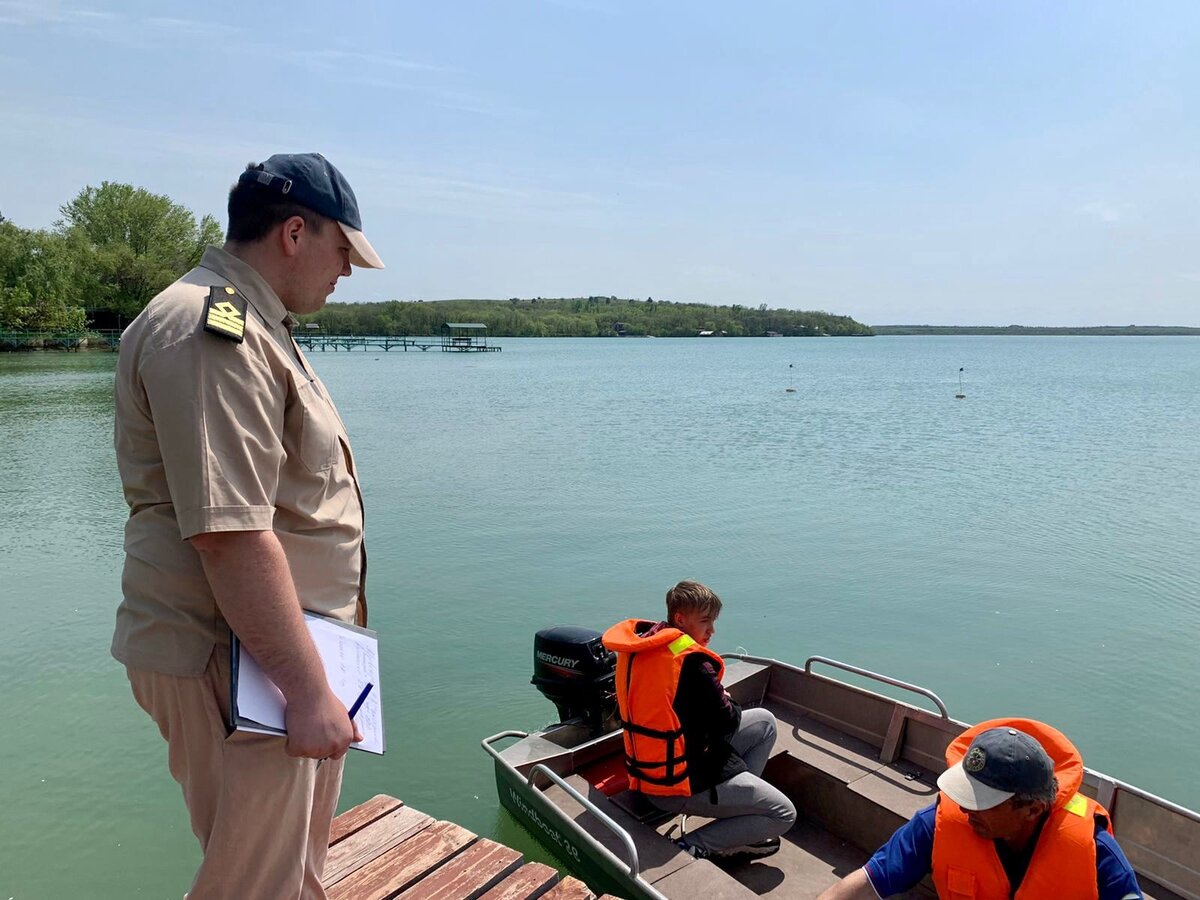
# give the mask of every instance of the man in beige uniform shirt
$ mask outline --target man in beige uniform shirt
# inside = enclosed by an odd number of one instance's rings
[[[169,769],[180,785],[204,858],[189,890],[188,899],[301,900],[326,897],[320,883],[346,749],[361,736],[328,685],[302,616],[302,609],[362,624],[366,618],[362,504],[350,442],[330,396],[291,338],[292,315],[318,311],[352,264],[382,269],[382,263],[363,235],[355,196],[342,174],[318,154],[281,154],[246,169],[230,192],[227,243],[206,249],[199,265],[153,299],[122,336],[116,381],[116,450],[129,515],[125,535],[126,560],[112,653],[125,664],[135,699],[154,720],[168,745]],[[229,722],[229,651],[231,628],[286,697],[287,738],[232,731]]]

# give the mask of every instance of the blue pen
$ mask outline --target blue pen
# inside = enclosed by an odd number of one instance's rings
[[[351,707],[348,712],[348,718],[352,721],[362,706],[373,687],[373,683],[368,682],[363,689],[360,694]],[[317,770],[325,759],[323,759],[317,761]]]
[[[362,706],[373,687],[373,683],[368,682],[348,712],[349,719],[353,720],[355,716]]]

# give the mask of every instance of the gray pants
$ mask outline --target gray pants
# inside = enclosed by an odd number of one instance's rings
[[[732,747],[744,760],[749,770],[715,786],[717,804],[711,802],[712,793],[706,790],[688,797],[648,796],[656,807],[675,814],[683,813],[717,819],[685,837],[687,842],[710,853],[716,854],[784,834],[796,821],[796,809],[784,794],[761,778],[776,738],[776,722],[773,715],[764,708],[743,710],[741,722],[731,741]]]

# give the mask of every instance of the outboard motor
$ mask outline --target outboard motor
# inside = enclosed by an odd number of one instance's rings
[[[561,722],[586,726],[593,735],[600,733],[616,711],[615,681],[616,655],[603,647],[601,632],[576,626],[557,626],[537,631],[534,643],[534,673],[531,682],[539,691],[556,705]]]

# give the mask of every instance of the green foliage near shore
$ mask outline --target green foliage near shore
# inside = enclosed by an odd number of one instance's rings
[[[12,222],[0,218],[0,330],[27,330],[72,331],[83,329],[86,321],[85,309],[75,302],[76,256],[68,238],[58,233],[21,229]]]
[[[487,325],[490,336],[527,337],[555,336],[566,337],[643,336],[695,336],[703,331],[730,336],[762,336],[770,332],[786,336],[868,336],[872,329],[848,317],[823,312],[767,308],[766,303],[755,308],[738,305],[722,306],[596,296],[586,298],[422,301],[357,304],[330,303],[320,312],[303,318],[305,322],[317,322],[327,334],[435,335],[444,322],[480,322]]]
[[[877,325],[872,327],[875,334],[882,335],[1008,335],[1079,336],[1164,335],[1200,335],[1200,328],[1180,326],[1141,326],[1135,325],[1119,326],[1064,327],[1023,326],[1019,325],[999,326],[941,326],[919,325]]]
[[[152,297],[197,263],[206,244],[221,242],[222,234],[215,217],[205,215],[198,221],[192,212],[166,197],[126,184],[104,182],[98,187],[86,187],[70,202],[59,209],[63,217],[49,230],[24,229],[0,216],[0,330],[70,331],[82,329],[98,310],[125,320],[137,315]]]

